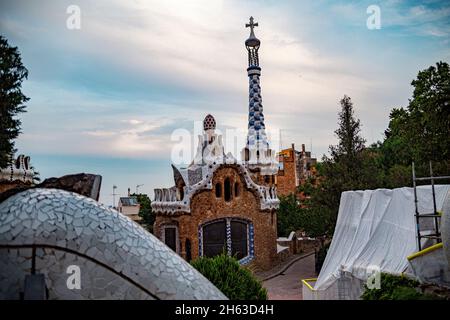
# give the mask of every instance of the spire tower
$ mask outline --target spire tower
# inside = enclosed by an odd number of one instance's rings
[[[250,29],[250,37],[244,42],[248,53],[248,65],[247,72],[249,79],[249,103],[248,126],[248,131],[246,143],[244,150],[243,158],[245,162],[258,167],[262,164],[267,164],[267,161],[271,162],[270,160],[273,155],[269,145],[265,129],[263,109],[260,83],[261,69],[259,65],[259,57],[258,53],[261,42],[255,35],[254,28],[258,26],[258,22],[254,22],[254,18],[252,16],[249,21],[245,26]]]

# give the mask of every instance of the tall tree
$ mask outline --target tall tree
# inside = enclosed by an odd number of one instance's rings
[[[322,163],[318,168],[320,183],[312,192],[310,202],[307,206],[309,209],[308,216],[310,220],[308,229],[311,229],[315,233],[324,232],[331,236],[334,229],[340,202],[341,192],[348,190],[365,189],[378,187],[376,156],[373,150],[364,147],[365,140],[361,135],[361,127],[360,120],[355,115],[352,102],[349,96],[345,96],[340,101],[341,109],[338,115],[338,129],[334,132],[338,138],[338,144],[330,146],[330,157],[324,156],[322,159]],[[322,221],[324,225],[320,227],[320,222],[316,220]],[[317,215],[317,219],[313,218]]]
[[[353,108],[353,104],[350,97],[344,95],[344,97],[340,100],[341,110],[338,115],[339,127],[335,132],[335,133],[339,140],[337,145],[333,146],[330,146],[330,153],[333,160],[343,162],[350,168],[364,148],[365,139],[360,136],[361,129],[360,126],[360,120],[355,117]]]
[[[9,163],[15,151],[14,146],[14,139],[17,138],[20,132],[21,121],[16,118],[17,114],[24,112],[26,107],[24,103],[30,99],[22,93],[22,81],[28,77],[28,71],[22,63],[21,57],[17,47],[13,47],[9,45],[7,40],[2,36],[0,36],[0,168],[5,168]]]
[[[396,165],[397,173],[403,171],[410,176],[410,170],[406,170],[414,160],[420,175],[428,175],[428,162],[433,160],[435,173],[445,175],[450,173],[450,71],[449,64],[445,62],[439,62],[435,65],[419,72],[416,78],[410,83],[414,88],[413,95],[406,108],[394,108],[390,114],[390,120],[388,128],[385,132],[385,139],[380,147],[383,155],[383,165],[386,170],[391,170]]]

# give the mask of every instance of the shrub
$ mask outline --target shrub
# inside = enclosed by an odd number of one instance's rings
[[[201,257],[191,262],[194,267],[209,280],[231,300],[267,300],[267,291],[249,270],[240,266],[236,258],[223,254],[222,254],[211,258],[205,257]]]
[[[440,298],[432,295],[427,294],[423,294],[419,288],[419,282],[408,278],[404,276],[398,276],[386,273],[381,273],[380,289],[369,289],[365,285],[365,290],[362,296],[362,300],[419,300],[436,299]]]

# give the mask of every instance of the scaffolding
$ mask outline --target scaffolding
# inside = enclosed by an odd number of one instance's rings
[[[430,177],[416,177],[415,166],[414,162],[412,162],[412,176],[414,192],[415,212],[417,235],[418,248],[420,252],[422,249],[422,239],[429,239],[436,242],[435,244],[442,242],[440,230],[440,223],[441,213],[437,211],[436,201],[435,186],[435,181],[438,180],[450,179],[450,176],[434,176],[433,173],[432,163],[430,160],[429,167]],[[418,208],[417,185],[417,181],[430,181],[431,185],[433,205],[433,212],[420,213]],[[433,219],[433,229],[432,233],[426,234],[421,234],[421,226],[420,222],[422,218]]]

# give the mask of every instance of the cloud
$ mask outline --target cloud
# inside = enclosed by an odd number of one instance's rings
[[[319,153],[326,152],[327,146],[335,141],[332,131],[335,126],[339,99],[345,94],[351,95],[363,121],[365,134],[377,137],[385,128],[390,107],[406,104],[411,92],[409,83],[419,69],[441,59],[450,44],[441,41],[448,33],[448,6],[438,3],[407,5],[401,1],[388,1],[381,3],[383,28],[379,33],[368,31],[365,25],[367,2],[360,3],[284,2],[275,6],[270,3],[225,1],[141,1],[126,2],[116,1],[78,1],[82,15],[82,29],[75,32],[65,28],[66,8],[72,1],[44,1],[37,3],[7,1],[5,9],[0,15],[2,28],[15,44],[19,46],[30,72],[30,79],[24,86],[31,97],[19,145],[37,152],[121,156],[132,158],[169,157],[170,135],[175,128],[192,129],[193,121],[202,119],[206,113],[213,113],[220,126],[246,128],[248,99],[247,95],[246,54],[243,42],[249,33],[244,24],[252,13],[260,23],[255,33],[261,39],[262,93],[267,126],[284,131],[284,141],[302,142],[313,139]],[[424,46],[417,34],[428,39],[441,38],[439,43],[429,42]]]

